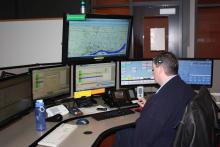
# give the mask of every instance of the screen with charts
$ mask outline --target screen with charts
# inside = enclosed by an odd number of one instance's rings
[[[210,87],[212,86],[213,70],[213,60],[209,59],[179,59],[179,68],[178,72],[182,80],[186,82],[186,83],[191,85],[206,86]]]
[[[66,95],[70,95],[70,67],[68,66],[62,65],[60,66],[51,66],[47,67],[35,68],[31,69],[32,77],[32,91],[33,99],[37,99],[41,98],[45,99],[50,98],[54,98]]]
[[[116,84],[116,63],[114,62],[106,62],[104,63],[85,64],[76,65],[75,68],[75,86],[74,91],[93,90],[93,89],[106,88],[115,88]]]
[[[72,14],[67,14],[64,16],[63,33],[63,62],[69,62],[73,61],[77,62],[85,60],[101,60],[110,59],[123,58],[127,57],[130,46],[131,28],[132,18],[131,16],[109,15],[86,14],[84,20],[75,18],[76,15]]]
[[[119,63],[120,75],[119,73],[120,81],[120,86],[130,86],[152,84],[156,84],[152,73],[152,60],[132,60],[128,61],[120,61]]]

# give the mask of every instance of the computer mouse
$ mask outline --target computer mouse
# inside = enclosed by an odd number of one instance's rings
[[[63,116],[61,114],[57,114],[51,117],[46,118],[46,121],[51,122],[59,122],[63,120]]]
[[[89,124],[89,121],[85,118],[79,118],[81,119],[77,119],[76,122],[77,125],[85,125]]]

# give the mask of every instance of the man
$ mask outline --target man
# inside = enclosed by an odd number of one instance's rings
[[[130,128],[119,131],[116,134],[116,141],[113,147],[171,147],[176,133],[176,129],[181,119],[187,104],[195,94],[192,88],[187,85],[182,81],[178,75],[178,62],[174,54],[168,52],[164,52],[157,56],[153,60],[153,69],[152,69],[155,81],[161,86],[154,95],[150,97],[147,103],[144,98],[140,98],[138,104],[143,108],[140,114],[140,116],[137,120],[134,128]]]

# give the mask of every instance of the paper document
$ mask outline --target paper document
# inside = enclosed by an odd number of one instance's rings
[[[99,105],[97,106],[89,107],[83,108],[79,108],[83,113],[85,115],[97,113],[99,113],[101,112],[96,109],[99,108],[105,108],[107,107],[101,106],[103,105]],[[107,110],[108,112],[109,110],[109,108],[107,108]]]

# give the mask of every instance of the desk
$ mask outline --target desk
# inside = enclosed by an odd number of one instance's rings
[[[62,143],[62,146],[69,147],[67,146],[82,147],[87,147],[91,146],[102,133],[111,128],[127,124],[132,123],[139,117],[139,113],[135,112],[134,114],[118,117],[104,120],[100,121],[97,121],[91,117],[86,118],[91,122],[88,125],[80,126]],[[55,126],[58,123],[48,123],[47,121],[47,129],[43,132],[37,132],[35,129],[35,123],[34,112],[32,112],[18,120],[0,131],[0,146],[5,147],[25,147],[30,145],[37,140],[44,134]],[[65,116],[64,115],[64,120],[74,117],[70,114],[69,114]],[[89,135],[86,135],[82,133],[85,131],[92,131],[93,133]],[[75,120],[71,120],[67,123],[74,124],[75,124]]]
[[[57,123],[50,122],[48,123],[47,121],[46,127],[47,127],[45,131],[41,132],[36,131],[35,126],[35,122],[34,111],[33,111],[28,114],[20,118],[14,122],[10,124],[4,128],[0,130],[0,146],[3,147],[26,147],[28,146],[43,135],[44,134],[57,124]],[[69,114],[64,117],[66,119],[73,116],[70,114]]]

